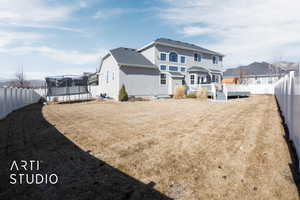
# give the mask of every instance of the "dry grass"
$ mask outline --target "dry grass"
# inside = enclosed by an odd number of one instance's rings
[[[174,90],[174,98],[177,99],[181,99],[185,97],[185,90],[186,90],[185,86],[179,85],[177,85]]]
[[[293,181],[289,166],[291,161],[288,149],[283,137],[284,132],[274,98],[270,96],[255,96],[250,98],[235,100],[230,103],[215,103],[208,101],[197,101],[190,99],[186,99],[178,101],[170,100],[163,100],[143,102],[128,102],[124,103],[114,102],[97,102],[81,104],[61,105],[50,105],[43,108],[43,116],[62,133],[84,150],[90,150],[92,155],[137,179],[145,183],[154,182],[157,190],[175,199],[298,199],[297,189]]]
[[[202,88],[198,88],[196,94],[197,99],[207,99],[208,98],[208,94],[206,90]]]

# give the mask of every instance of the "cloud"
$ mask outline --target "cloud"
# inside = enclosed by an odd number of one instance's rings
[[[73,65],[95,64],[100,62],[100,58],[105,54],[105,49],[98,49],[91,53],[85,53],[74,50],[64,50],[52,48],[45,46],[40,47],[28,46],[24,46],[20,47],[10,48],[1,49],[0,47],[0,53],[12,55],[16,56],[19,55],[24,55],[33,54],[37,56],[40,55],[50,58],[53,60],[66,64]]]
[[[205,42],[206,46],[228,55],[224,60],[226,65],[231,65],[245,64],[257,60],[263,60],[270,61],[278,59],[292,59],[300,61],[299,58],[287,56],[300,51],[300,47],[292,44],[300,44],[300,17],[299,13],[300,7],[300,0],[290,0],[287,2],[284,0],[253,0],[249,1],[231,0],[224,1],[216,0],[183,0],[179,2],[172,0],[165,0],[167,7],[161,10],[160,17],[178,28],[183,35],[188,36],[209,36],[215,40],[209,43],[206,41],[199,41],[200,44]]]
[[[85,1],[79,1],[78,3],[71,5],[52,5],[46,1],[38,0],[28,0],[24,1],[16,0],[1,0],[0,9],[0,24],[2,25],[16,27],[27,27],[38,28],[55,29],[67,31],[71,31],[78,32],[78,30],[73,28],[61,26],[60,24],[68,20],[72,19],[72,14],[79,9],[85,7],[86,5]]]
[[[125,13],[127,11],[121,8],[108,8],[110,9],[100,10],[96,12],[96,13],[93,17],[93,18],[98,19],[105,19],[117,16],[119,16]]]
[[[16,45],[33,44],[34,42],[35,41],[44,37],[43,35],[37,33],[25,32],[8,31],[4,31],[0,30],[0,48],[6,47],[12,45]]]

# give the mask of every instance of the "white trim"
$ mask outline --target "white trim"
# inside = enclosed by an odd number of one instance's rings
[[[197,49],[185,47],[180,46],[176,45],[172,45],[165,43],[159,42],[155,42],[155,44],[159,44],[165,46],[173,47],[181,49],[185,49],[194,51],[204,53],[211,55],[216,55],[224,57],[226,56],[217,52],[215,54],[210,52],[204,51],[204,50],[202,51]]]
[[[151,42],[137,50],[139,52],[140,52],[150,47],[154,44],[156,43],[153,41]]]
[[[169,62],[167,60],[168,56],[168,52],[159,52],[159,61],[164,62]],[[161,55],[162,53],[166,55],[166,60],[161,60]]]
[[[187,62],[187,56],[185,55],[180,55],[180,62],[181,64],[186,64]],[[181,61],[181,57],[184,57],[184,62],[182,63]]]
[[[167,71],[168,69],[168,65],[162,64],[159,65],[159,70],[161,71]],[[167,69],[163,70],[161,68],[161,66],[165,66],[166,68]]]
[[[175,72],[179,72],[179,66],[169,65],[168,66],[168,71]],[[170,67],[177,67],[178,70],[174,71],[175,70],[170,70],[169,66]]]
[[[169,54],[168,58],[169,56],[168,62],[171,63],[179,63],[179,58],[178,60],[179,55],[177,51],[172,50],[167,54]],[[177,57],[177,62],[174,61],[170,61],[170,54],[172,53],[176,53]]]
[[[167,73],[163,72],[160,72],[159,77],[159,85],[162,86],[166,86],[167,84]],[[164,74],[165,76],[165,84],[161,84],[161,75]]]

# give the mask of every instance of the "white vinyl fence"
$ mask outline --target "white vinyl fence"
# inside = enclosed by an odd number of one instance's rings
[[[300,101],[300,80],[299,75],[295,77],[295,72],[289,72],[291,73],[282,78],[276,83],[275,88],[275,95],[279,105],[286,124],[288,128],[289,132],[289,138],[293,143],[295,147],[298,157],[300,157]]]
[[[0,119],[4,119],[7,115],[13,111],[28,105],[38,102],[40,98],[40,95],[36,93],[33,89],[29,89],[9,88],[0,88]]]

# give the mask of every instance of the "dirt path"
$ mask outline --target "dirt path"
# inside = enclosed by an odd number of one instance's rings
[[[132,103],[94,102],[79,104],[45,106],[42,110],[43,116],[59,133],[80,147],[84,152],[89,151],[91,156],[96,158],[140,181],[137,185],[149,184],[154,186],[157,199],[164,198],[161,193],[176,199],[298,199],[298,192],[290,168],[291,159],[287,145],[284,138],[284,132],[274,98],[270,96],[254,96],[254,97],[234,100],[229,103],[214,103],[207,101],[185,100],[164,100]],[[36,135],[33,144],[34,152],[39,150],[38,142],[43,139]],[[24,127],[36,124],[20,117],[19,121],[25,120]],[[31,141],[31,137],[25,135],[19,141]],[[45,132],[51,135],[51,131],[42,128],[36,133]],[[65,149],[61,147],[55,151],[67,154]],[[129,195],[127,199],[134,198]],[[13,130],[9,134],[15,134]],[[61,159],[62,164],[65,159]]]

